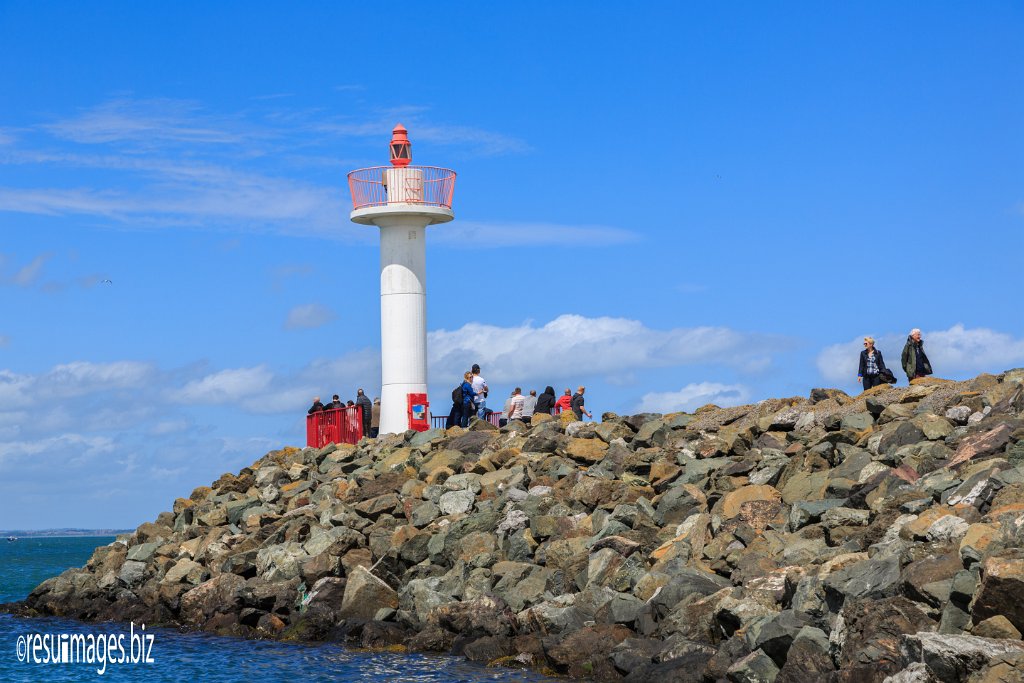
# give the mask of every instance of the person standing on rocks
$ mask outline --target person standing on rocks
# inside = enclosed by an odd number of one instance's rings
[[[903,368],[909,380],[920,378],[933,374],[931,365],[924,351],[920,329],[915,328],[911,332],[904,347],[901,358]]]
[[[571,409],[572,397],[571,389],[566,388],[563,395],[555,402],[555,415],[559,414],[564,411]]]
[[[377,438],[379,433],[380,415],[380,398],[375,396],[371,410],[370,435],[371,438]]]
[[[472,372],[466,372],[461,387],[462,408],[460,422],[460,426],[464,428],[468,427],[471,418],[474,414],[476,405],[476,393],[474,392],[473,385],[474,376]],[[479,370],[478,366],[473,367]]]
[[[361,408],[361,412],[363,431],[363,436],[369,436],[371,427],[372,414],[372,405],[369,399],[365,394],[363,389],[359,388],[357,391],[356,405]]]
[[[319,396],[313,398],[313,402],[312,406],[308,409],[307,414],[312,414],[317,412],[321,412],[325,409],[323,404],[322,404]]]
[[[584,414],[589,418],[592,418],[592,414],[584,408],[584,398],[585,386],[579,386],[576,394],[571,397],[571,410],[575,413],[576,419],[581,421]]]
[[[871,388],[884,383],[881,377],[882,372],[886,369],[881,352],[875,348],[875,342],[874,338],[870,336],[866,336],[863,343],[865,348],[861,351],[860,356],[858,374],[858,381],[862,381],[864,390],[866,391]]]
[[[488,392],[488,386],[485,379],[480,375],[480,365],[474,364],[471,369],[472,375],[472,386],[475,396],[475,405],[477,416],[481,419],[486,419],[486,399]]]
[[[525,399],[522,395],[520,387],[516,387],[513,391],[508,404],[508,411],[506,414],[507,421],[517,420],[522,420],[524,411]]]
[[[524,397],[524,402],[522,414],[522,418],[523,422],[529,425],[535,412],[538,399],[536,390],[530,390],[529,395]]]
[[[538,397],[535,409],[535,414],[546,414],[551,415],[555,407],[556,400],[553,387],[547,386],[542,394]]]

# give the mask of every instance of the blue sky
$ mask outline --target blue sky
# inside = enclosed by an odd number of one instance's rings
[[[1024,232],[1024,11],[1020,3],[777,3],[393,3],[309,3],[299,7],[259,3],[0,3],[0,395],[0,527],[134,526],[164,510],[178,497],[283,445],[301,445],[308,397],[380,386],[377,233],[348,221],[347,171],[385,162],[390,129],[399,121],[409,128],[414,162],[456,169],[455,221],[427,233],[431,397],[441,413],[456,376],[477,361],[498,397],[512,389],[587,385],[593,411],[675,410],[803,394],[822,384],[853,391],[860,336],[871,333],[894,366],[909,327],[922,327],[937,374],[955,378],[1024,365],[1019,264]]]

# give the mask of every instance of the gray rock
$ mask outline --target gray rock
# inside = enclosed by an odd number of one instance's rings
[[[889,597],[895,594],[899,583],[900,573],[900,564],[897,558],[887,558],[883,559],[872,559],[861,561],[829,575],[823,583],[829,603],[837,607],[849,598],[870,598],[875,599]]]
[[[143,562],[148,562],[153,556],[160,543],[156,542],[147,542],[129,548],[126,558],[128,560]]]
[[[118,574],[118,579],[130,588],[135,586],[142,582],[146,568],[146,564],[140,561],[126,560],[122,566]]]
[[[779,668],[769,656],[760,650],[756,650],[733,664],[727,671],[727,680],[733,683],[774,683],[779,672]]]
[[[458,491],[451,491],[442,495],[437,503],[441,514],[445,515],[460,514],[465,513],[472,509],[476,497],[472,491],[464,490]]]
[[[840,424],[840,428],[846,430],[848,429],[857,432],[861,432],[873,426],[875,421],[873,416],[868,412],[862,412],[860,413],[852,413],[843,417]]]

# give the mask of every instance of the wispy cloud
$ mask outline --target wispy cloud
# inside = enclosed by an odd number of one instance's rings
[[[44,253],[35,257],[32,261],[15,272],[10,280],[17,286],[24,287],[30,286],[36,282],[40,276],[46,262],[52,258],[52,253]]]
[[[208,115],[197,102],[163,98],[149,99],[119,98],[85,110],[74,116],[41,126],[56,136],[79,143],[92,144],[129,141],[153,146],[163,143],[237,144],[247,139],[242,122]]]
[[[275,267],[271,271],[271,284],[275,289],[279,288],[289,279],[294,278],[307,277],[314,274],[315,268],[310,264],[287,264]]]
[[[290,330],[301,329],[314,329],[322,326],[338,317],[332,310],[320,304],[311,303],[294,307],[289,312],[284,324],[284,329]]]
[[[502,248],[520,246],[552,246],[597,247],[615,246],[640,241],[641,235],[621,228],[597,225],[573,225],[538,223],[456,221],[430,233],[431,242],[454,248]]]
[[[6,335],[0,335],[0,348],[6,347],[9,345],[10,341],[10,337]]]
[[[645,394],[636,408],[637,412],[653,412],[664,413],[680,411],[691,411],[708,403],[726,407],[741,405],[749,400],[751,393],[749,388],[741,384],[725,384],[709,382],[688,384],[677,392],[653,392]]]
[[[347,189],[334,172],[327,182],[325,168],[341,173],[348,162],[336,157],[339,140],[357,138],[348,148],[385,140],[399,115],[416,128],[417,139],[426,143],[449,146],[477,154],[502,154],[527,151],[527,143],[504,133],[433,120],[426,108],[414,106],[378,109],[367,115],[328,118],[320,111],[289,110],[276,103],[273,110],[214,114],[196,102],[163,98],[139,99],[120,97],[60,119],[30,127],[21,140],[0,136],[0,164],[42,168],[101,169],[104,173],[80,174],[91,181],[62,186],[51,183],[0,187],[0,211],[56,216],[92,216],[129,229],[152,229],[173,226],[324,237],[369,244],[368,234],[348,224]],[[598,240],[619,239],[613,232],[603,232]]]
[[[986,328],[968,328],[960,323],[945,330],[925,331],[923,335],[927,355],[937,376],[949,378],[962,378],[982,372],[996,373],[1024,363],[1024,339]],[[863,347],[863,337],[857,337],[848,341],[828,346],[819,353],[816,363],[822,377],[833,382],[853,383],[857,374],[860,351]],[[907,333],[888,333],[876,336],[876,346],[882,353],[887,365],[898,377],[901,373],[900,357],[907,338]]]

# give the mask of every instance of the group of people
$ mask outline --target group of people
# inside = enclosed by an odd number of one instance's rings
[[[499,423],[500,427],[512,420],[520,420],[529,425],[535,414],[545,413],[551,415],[555,415],[570,409],[578,420],[582,420],[584,415],[591,419],[593,414],[585,408],[585,386],[579,386],[574,395],[568,387],[562,396],[556,399],[553,387],[549,386],[538,396],[536,390],[531,390],[525,395],[520,387],[516,387],[505,402]],[[452,390],[452,406],[446,424],[446,429],[455,426],[467,427],[473,416],[486,420],[494,412],[486,406],[489,389],[488,384],[481,374],[481,367],[475,363],[469,371],[465,372],[461,383]]]
[[[330,403],[323,404],[319,396],[313,398],[313,403],[306,413],[311,414],[324,411],[355,407],[361,408],[363,434],[375,439],[379,431],[380,415],[380,397],[374,398],[372,402],[366,395],[363,389],[358,388],[356,400],[341,401],[338,394],[334,394]]]
[[[863,383],[864,391],[881,384],[895,382],[895,376],[886,366],[881,351],[875,348],[875,341],[873,337],[866,336],[863,343],[865,348],[860,353],[859,367],[857,380]],[[927,376],[932,374],[932,368],[925,351],[920,329],[915,328],[909,334],[901,356],[901,364],[908,380]]]

